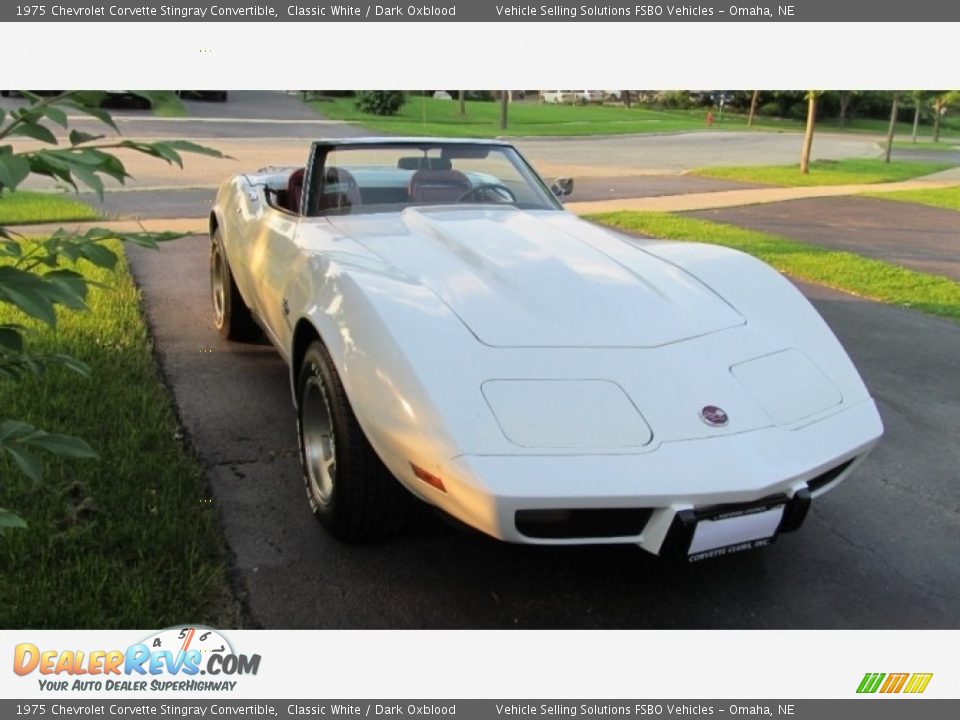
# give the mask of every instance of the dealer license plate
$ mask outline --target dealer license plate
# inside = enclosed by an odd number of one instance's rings
[[[746,508],[737,510],[720,511],[715,515],[698,519],[688,551],[688,560],[692,562],[765,546],[770,544],[775,538],[784,514],[784,503],[771,506]]]

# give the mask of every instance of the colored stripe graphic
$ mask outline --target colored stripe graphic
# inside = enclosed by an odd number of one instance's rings
[[[901,693],[919,694],[924,692],[933,677],[933,673],[871,673],[867,672],[863,677],[856,691],[859,694],[872,694],[878,692],[882,694],[896,694]]]
[[[864,676],[860,684],[857,689],[856,693],[874,693],[876,692],[885,676],[885,673],[871,673],[867,672]]]
[[[906,693],[923,693],[930,682],[933,675],[932,673],[914,673],[911,678],[904,691]]]
[[[908,673],[890,673],[878,692],[885,693],[899,693],[906,682],[910,674]]]

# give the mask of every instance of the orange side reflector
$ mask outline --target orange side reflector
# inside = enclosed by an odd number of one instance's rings
[[[412,463],[410,464],[416,477],[446,494],[446,490],[442,479],[434,475]]]

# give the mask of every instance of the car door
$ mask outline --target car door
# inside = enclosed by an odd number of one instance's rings
[[[284,292],[289,276],[295,266],[298,253],[296,234],[300,219],[299,215],[264,204],[258,230],[249,238],[248,261],[254,293],[254,310],[266,326],[266,330],[272,342],[282,349],[286,349],[289,335],[288,307],[285,301]]]

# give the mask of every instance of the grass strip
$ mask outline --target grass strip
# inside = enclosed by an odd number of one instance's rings
[[[124,259],[114,273],[83,265],[79,270],[104,287],[93,289],[89,298],[90,313],[61,312],[56,332],[25,319],[7,306],[0,307],[0,321],[26,324],[33,352],[63,352],[85,361],[93,371],[88,379],[59,368],[17,384],[0,382],[0,417],[22,419],[44,429],[83,436],[100,454],[101,460],[64,462],[47,455],[44,481],[36,487],[17,472],[8,459],[0,458],[0,506],[18,511],[30,527],[0,536],[0,627],[67,628],[161,628],[184,622],[217,624],[226,591],[222,542],[215,510],[206,495],[201,467],[184,447],[168,394],[158,377],[137,291]]]
[[[95,209],[77,200],[63,194],[28,191],[18,191],[14,193],[0,193],[0,225],[31,224],[53,222],[81,221],[98,219],[100,215]]]
[[[864,193],[865,196],[874,197],[889,200],[920,204],[940,208],[952,210],[960,210],[960,186],[922,190],[911,190],[886,193]]]
[[[942,141],[935,143],[930,139],[925,138],[915,143],[909,140],[895,140],[893,144],[893,149],[943,152],[960,152],[960,144],[955,141]]]
[[[887,164],[880,158],[858,158],[835,161],[818,160],[811,163],[809,175],[800,174],[799,165],[745,166],[725,166],[700,168],[692,171],[694,175],[737,181],[783,186],[801,186],[867,184],[902,181],[931,174],[954,166],[949,163],[895,161]]]
[[[358,122],[377,132],[399,135],[449,137],[546,136],[586,136],[707,130],[706,117],[709,108],[693,110],[654,110],[637,106],[630,108],[611,105],[589,105],[583,106],[543,104],[530,100],[512,103],[509,108],[508,129],[502,130],[499,126],[500,103],[491,101],[466,101],[466,115],[459,114],[459,101],[411,96],[395,116],[383,117],[357,111],[352,97],[307,101],[312,108],[328,119]],[[758,118],[753,129],[782,130],[801,130],[802,126],[795,121],[772,118]],[[724,114],[722,122],[714,122],[713,130],[746,130],[746,119],[743,115]]]
[[[932,315],[960,320],[960,284],[946,277],[919,272],[879,260],[796,241],[777,235],[748,230],[732,225],[690,218],[675,214],[634,212],[614,212],[593,215],[587,218],[615,228],[657,238],[717,244],[745,252],[798,279],[820,284],[882,302],[923,311]]]

